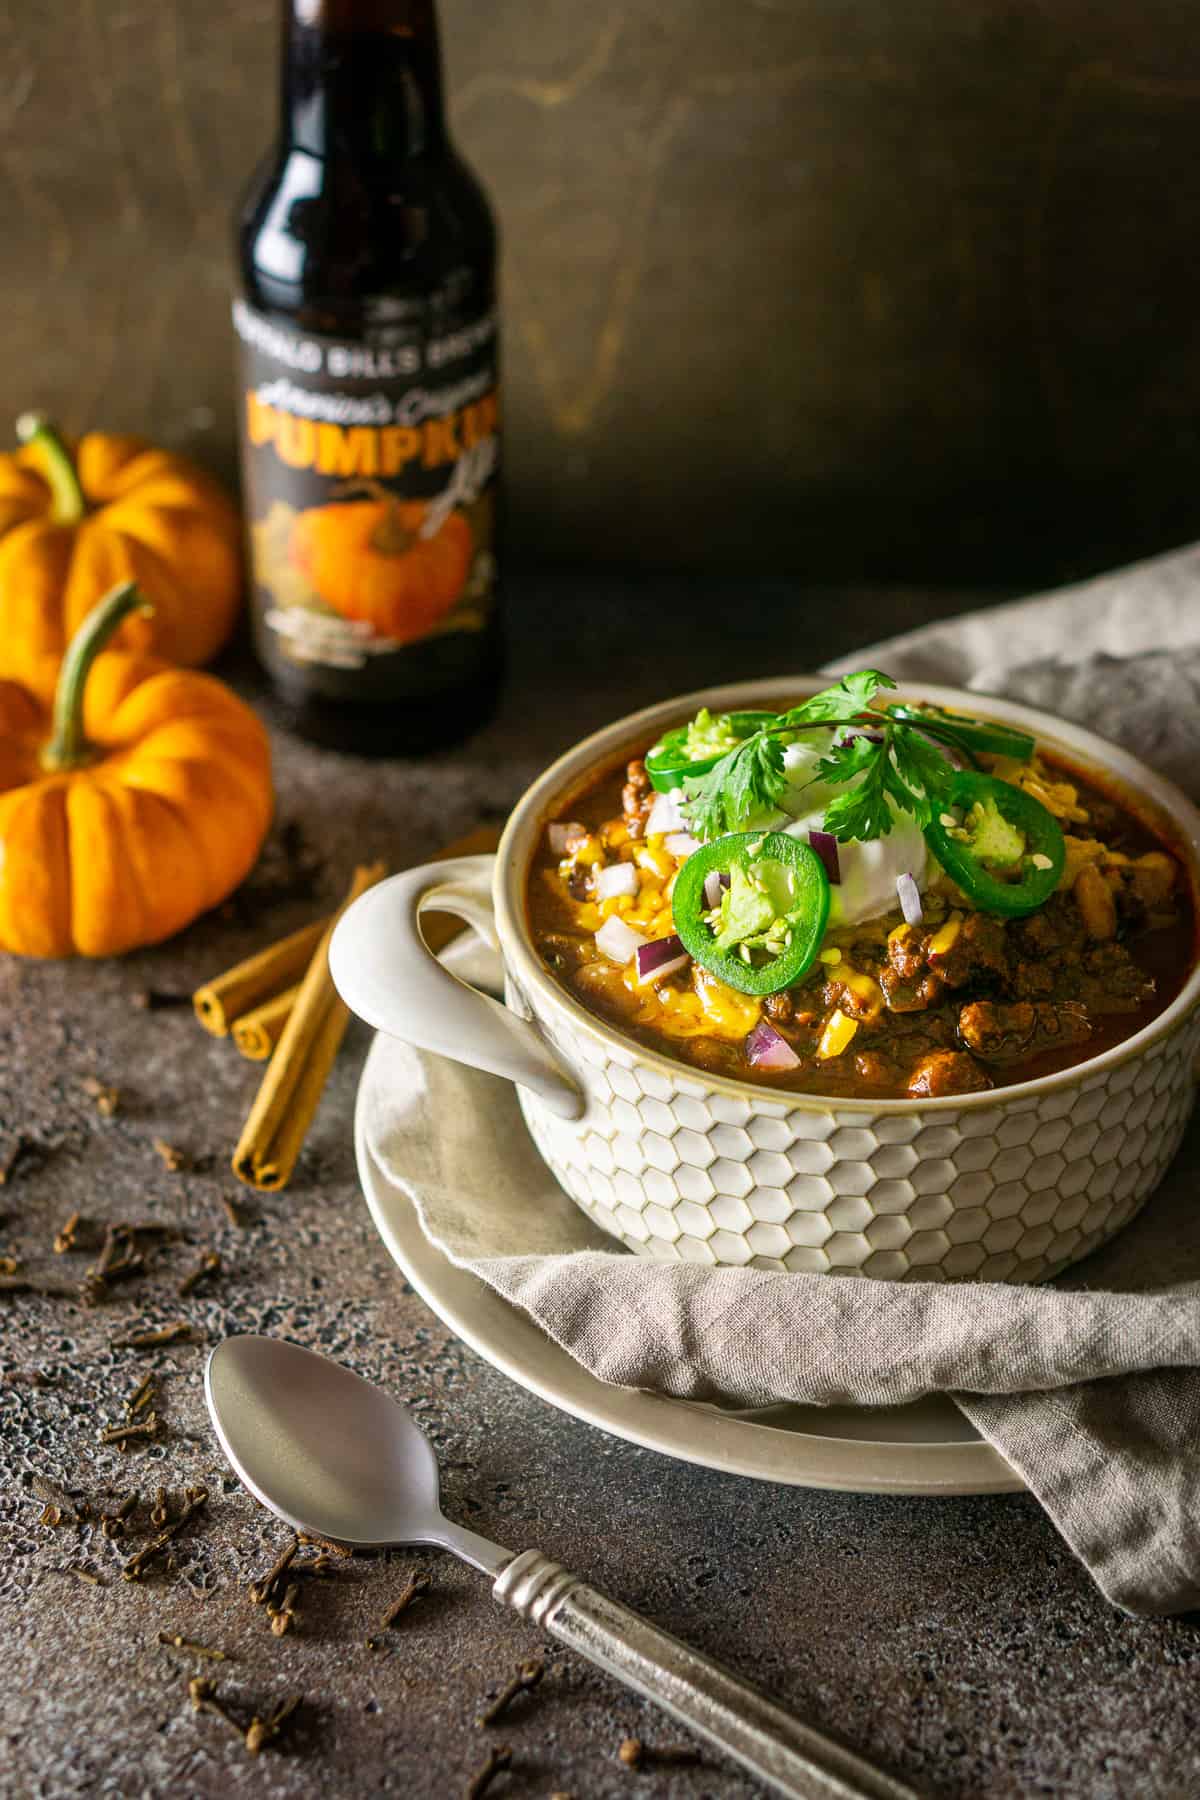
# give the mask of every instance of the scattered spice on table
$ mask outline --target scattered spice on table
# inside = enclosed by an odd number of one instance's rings
[[[188,1321],[175,1321],[166,1325],[112,1340],[111,1347],[117,1349],[146,1350],[189,1340],[192,1334],[192,1327]]]
[[[253,1605],[264,1605],[273,1599],[276,1589],[295,1557],[299,1546],[299,1538],[294,1538],[290,1544],[285,1547],[267,1573],[251,1582],[248,1588],[248,1595]]]
[[[15,1276],[20,1272],[21,1262],[19,1257],[9,1254],[0,1254],[0,1275]]]
[[[255,1716],[245,1731],[245,1746],[250,1755],[258,1755],[264,1747],[279,1735],[282,1728],[301,1703],[302,1696],[298,1694],[287,1699],[265,1720]]]
[[[116,1444],[123,1448],[135,1441],[152,1439],[159,1435],[161,1421],[158,1414],[152,1412],[146,1420],[103,1427],[98,1435],[98,1441],[103,1444]]]
[[[188,1683],[188,1694],[194,1712],[209,1712],[220,1719],[239,1735],[243,1735],[243,1727],[221,1698],[214,1684],[205,1677],[192,1677]]]
[[[423,1572],[418,1572],[412,1576],[396,1598],[380,1619],[380,1628],[385,1629],[392,1628],[414,1602],[427,1592],[430,1586],[430,1576]]]
[[[480,1800],[500,1772],[510,1768],[512,1761],[512,1751],[510,1746],[504,1745],[492,1748],[484,1762],[470,1780],[465,1791],[465,1800]]]
[[[95,1572],[81,1565],[70,1565],[66,1572],[72,1575],[83,1584],[94,1586],[104,1586],[102,1578]]]
[[[205,1278],[221,1270],[221,1255],[215,1250],[209,1250],[203,1254],[196,1265],[179,1283],[176,1290],[178,1297],[187,1298]]]
[[[618,1758],[626,1766],[633,1769],[639,1769],[650,1764],[688,1765],[700,1761],[699,1752],[691,1746],[682,1743],[653,1746],[635,1738],[625,1738],[619,1747]]]
[[[185,1151],[161,1138],[152,1139],[152,1147],[161,1160],[165,1169],[171,1173],[179,1173],[186,1169],[188,1159]]]
[[[490,1725],[502,1715],[519,1694],[530,1691],[539,1684],[545,1673],[545,1664],[536,1658],[521,1663],[512,1677],[488,1708],[477,1717],[476,1725],[481,1728]]]
[[[77,1522],[82,1514],[64,1488],[48,1477],[38,1474],[33,1474],[30,1485],[33,1496],[43,1502],[44,1511],[40,1521],[44,1525],[56,1526],[64,1522]]]
[[[220,1198],[220,1202],[231,1225],[238,1229],[244,1229],[247,1222],[246,1216],[233,1196],[223,1193]]]
[[[100,1529],[106,1539],[115,1540],[125,1535],[129,1521],[138,1504],[139,1494],[135,1489],[112,1513],[103,1513],[100,1518]]]
[[[230,1654],[219,1648],[211,1647],[188,1639],[179,1633],[172,1634],[159,1631],[157,1639],[158,1643],[165,1647],[170,1647],[205,1660],[225,1662],[231,1660]]]
[[[178,1533],[208,1503],[208,1492],[204,1487],[188,1488],[183,1507],[175,1520],[171,1522],[122,1566],[122,1577],[128,1581],[140,1580],[147,1568],[169,1545]]]
[[[118,1112],[121,1100],[120,1090],[116,1086],[106,1083],[94,1076],[88,1076],[82,1080],[81,1087],[94,1101],[98,1113],[105,1117],[112,1117]]]
[[[132,1419],[147,1406],[152,1404],[156,1379],[155,1372],[148,1372],[130,1395],[124,1400],[123,1407],[126,1417]]]
[[[300,1588],[298,1582],[293,1582],[288,1585],[281,1603],[277,1606],[268,1601],[267,1608],[273,1635],[281,1637],[298,1625]]]
[[[167,1523],[169,1514],[166,1487],[160,1485],[157,1490],[154,1502],[149,1513],[150,1521],[153,1525],[160,1527]]]

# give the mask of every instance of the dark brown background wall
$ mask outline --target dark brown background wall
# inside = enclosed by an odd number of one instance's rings
[[[442,0],[456,130],[496,198],[504,227],[511,488],[517,545],[528,555],[968,581],[1047,579],[1181,540],[1200,529],[1200,32],[1191,0],[625,0]],[[275,0],[0,0],[0,145],[7,216],[0,293],[0,392],[10,411],[38,402],[67,420],[146,429],[232,469],[227,220],[231,200],[273,127]]]

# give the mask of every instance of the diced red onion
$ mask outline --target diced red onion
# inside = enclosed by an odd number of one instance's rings
[[[748,1059],[755,1067],[771,1070],[788,1070],[798,1067],[800,1060],[787,1042],[768,1021],[763,1020],[750,1032],[745,1041],[745,1048]]]
[[[923,910],[920,893],[916,880],[910,872],[906,872],[897,877],[896,885],[900,906],[906,923],[914,926],[923,923]]]
[[[709,911],[714,910],[720,906],[723,890],[730,885],[730,876],[723,871],[711,870],[705,879],[703,890],[705,904]]]
[[[861,727],[846,727],[834,741],[835,747],[840,747],[856,738],[861,737],[874,744],[881,744],[885,742],[884,734]]]
[[[673,934],[664,938],[652,941],[639,947],[636,952],[636,971],[639,984],[652,979],[660,979],[687,965],[690,959],[679,937]]]
[[[598,949],[613,962],[624,965],[631,961],[639,949],[646,946],[647,940],[644,936],[626,925],[622,919],[614,914],[600,928],[595,934],[595,942]]]
[[[662,835],[683,831],[686,825],[676,790],[656,793],[645,827],[647,835]]]
[[[840,885],[841,877],[838,840],[830,833],[819,830],[811,830],[808,834],[808,840],[811,847],[821,859],[831,885]]]
[[[680,859],[684,859],[691,855],[699,846],[698,840],[688,832],[674,832],[667,835],[664,840],[664,848],[673,856]]]
[[[566,855],[568,848],[568,842],[571,837],[586,837],[588,828],[577,822],[553,822],[546,828],[550,849],[553,854],[560,857]]]
[[[634,863],[621,861],[599,869],[596,873],[594,883],[596,897],[600,900],[636,895],[638,888],[637,872]]]

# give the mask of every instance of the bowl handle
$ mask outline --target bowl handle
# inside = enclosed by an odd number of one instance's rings
[[[335,987],[351,1010],[378,1030],[416,1046],[513,1080],[533,1091],[556,1115],[573,1120],[584,1112],[584,1099],[578,1081],[563,1067],[535,1028],[502,1004],[460,980],[432,955],[420,931],[419,916],[425,911],[449,912],[463,919],[493,948],[499,950],[491,892],[495,856],[473,855],[420,866],[374,885],[347,909],[335,929],[328,954]]]

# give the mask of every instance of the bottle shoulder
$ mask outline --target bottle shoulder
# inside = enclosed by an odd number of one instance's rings
[[[319,157],[306,150],[282,144],[259,164],[235,213],[235,253],[242,286],[249,300],[271,310],[312,310],[354,318],[374,302],[391,297],[421,298],[449,281],[473,306],[489,306],[494,298],[497,239],[494,218],[484,190],[467,163],[448,145],[439,153],[365,170],[338,156]]]

